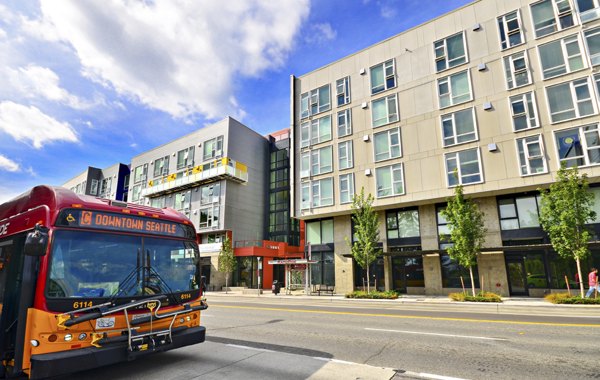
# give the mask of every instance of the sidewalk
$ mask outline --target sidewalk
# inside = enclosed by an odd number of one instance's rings
[[[226,300],[243,302],[243,300],[282,303],[298,301],[305,303],[331,303],[363,305],[375,305],[379,304],[383,307],[396,306],[434,308],[446,311],[463,311],[502,314],[525,314],[582,317],[591,318],[597,317],[600,322],[600,305],[564,305],[553,304],[542,298],[518,297],[502,297],[503,303],[467,302],[459,302],[453,301],[447,296],[401,295],[397,300],[389,300],[353,299],[345,298],[343,294],[325,295],[307,295],[302,291],[296,291],[289,295],[283,294],[275,295],[269,290],[264,290],[260,296],[255,288],[244,292],[237,290],[225,292],[221,291],[211,291],[204,293],[210,306],[211,301]]]

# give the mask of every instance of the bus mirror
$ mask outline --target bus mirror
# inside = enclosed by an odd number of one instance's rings
[[[40,225],[36,225],[35,229],[27,234],[24,247],[24,254],[30,256],[44,256],[46,252],[48,241],[48,229]]]

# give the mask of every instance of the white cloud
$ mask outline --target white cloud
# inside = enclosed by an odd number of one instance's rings
[[[11,172],[17,172],[21,169],[20,168],[19,164],[0,154],[0,170],[3,170]]]
[[[30,65],[14,70],[9,68],[5,69],[5,74],[13,90],[18,92],[27,98],[40,98],[64,104],[76,109],[85,109],[91,107],[91,103],[84,102],[77,97],[71,94],[59,85],[59,78],[57,74],[48,68],[34,65]]]
[[[41,19],[25,21],[26,28],[51,41],[59,39],[71,47],[78,56],[86,76],[113,89],[122,95],[180,118],[193,118],[197,113],[213,119],[229,114],[236,117],[244,116],[233,95],[237,76],[257,76],[267,70],[281,67],[293,45],[294,38],[309,12],[310,0],[251,0],[237,1],[205,0],[201,2],[162,0],[135,2],[124,0],[99,1],[41,0]]]
[[[319,24],[314,24],[310,26],[310,31],[307,35],[306,40],[309,43],[323,44],[324,43],[335,39],[337,35],[337,31],[335,31],[329,23],[323,23]]]
[[[5,101],[0,103],[0,130],[10,135],[17,141],[31,142],[35,148],[39,149],[46,143],[54,141],[62,141],[77,142],[78,139],[74,131],[68,123],[63,123],[45,114],[37,108],[32,106],[27,107],[10,101]]]

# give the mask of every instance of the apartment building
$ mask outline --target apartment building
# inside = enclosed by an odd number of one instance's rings
[[[350,256],[348,241],[352,237],[351,197],[362,188],[375,197],[374,207],[379,213],[382,254],[372,266],[370,283],[381,289],[393,289],[413,294],[444,294],[461,288],[461,276],[468,280],[468,272],[446,255],[448,225],[440,212],[457,184],[463,184],[466,196],[474,198],[485,215],[486,241],[476,268],[476,287],[502,294],[540,296],[547,292],[576,285],[574,262],[559,259],[539,224],[539,189],[553,182],[561,163],[577,167],[595,183],[600,182],[600,136],[598,115],[600,104],[600,2],[596,0],[479,0],[302,76],[291,76],[291,129],[293,145],[291,191],[293,216],[305,221],[305,237],[318,264],[313,266],[313,283],[335,284],[337,292],[345,292],[364,285],[364,274]],[[584,264],[584,269],[600,265],[600,250],[594,241],[591,256]],[[600,212],[600,187],[590,187],[596,198],[596,209]],[[600,219],[590,225],[598,236]]]
[[[127,201],[129,181],[129,166],[122,163],[118,163],[104,169],[89,166],[85,171],[63,184],[62,186],[68,188],[77,194],[81,194],[122,201]]]

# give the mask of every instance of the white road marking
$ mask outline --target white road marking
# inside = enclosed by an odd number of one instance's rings
[[[484,340],[502,341],[506,341],[509,339],[501,338],[484,337],[478,336],[471,336],[461,335],[447,334],[435,333],[421,332],[409,331],[397,330],[385,329],[365,328],[365,330],[375,331],[390,332],[409,334],[422,335],[439,336],[459,338],[475,339]]]
[[[276,352],[271,350],[258,348],[247,346],[231,344],[227,344],[227,346],[244,349],[251,350],[259,351],[264,352]]]
[[[406,374],[406,375],[419,377],[427,379],[444,380],[467,380],[465,379],[460,378],[445,376],[432,374],[424,373],[419,373],[407,371],[406,371],[401,374]]]

